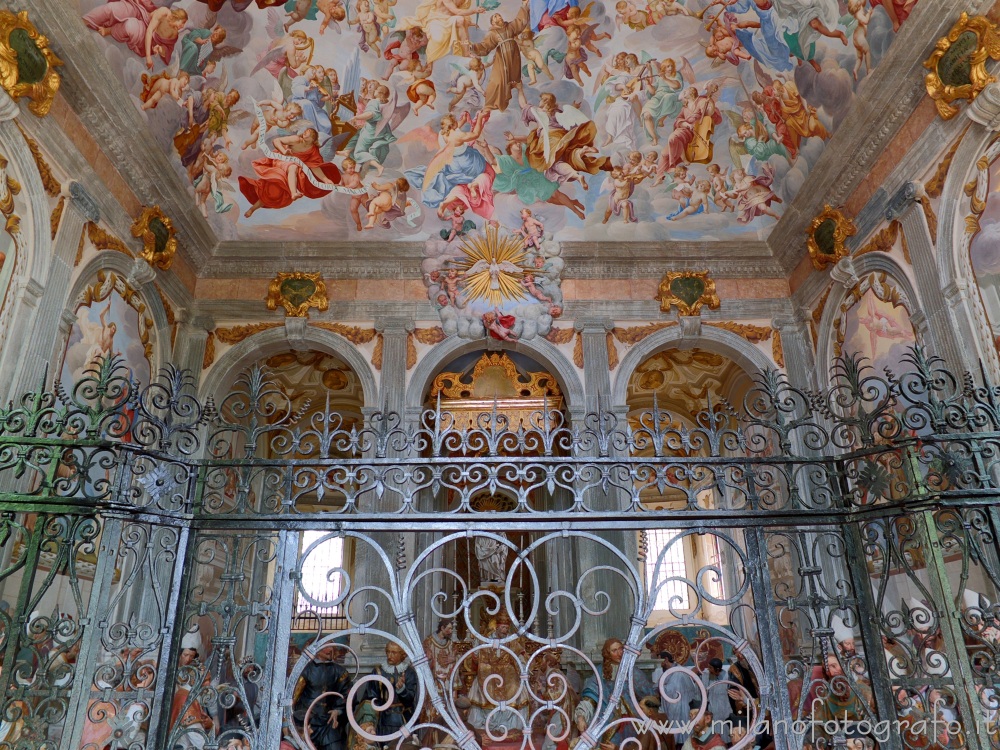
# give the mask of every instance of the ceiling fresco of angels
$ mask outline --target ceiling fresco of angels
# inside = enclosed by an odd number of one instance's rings
[[[848,111],[859,82],[876,66],[917,0],[453,0],[182,0],[158,5],[152,0],[79,0],[84,23],[102,38],[108,58],[149,127],[191,189],[196,204],[222,240],[428,240],[461,226],[519,228],[527,207],[545,235],[563,240],[717,240],[765,238]]]

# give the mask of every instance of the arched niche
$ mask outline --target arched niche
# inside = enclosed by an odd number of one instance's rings
[[[13,372],[19,360],[19,352],[28,343],[23,334],[30,329],[29,321],[37,309],[37,299],[42,294],[53,255],[49,218],[51,211],[48,198],[29,146],[13,119],[0,121],[0,178],[4,181],[6,189],[0,188],[0,203],[3,209],[0,221],[6,225],[6,231],[0,231],[0,249],[6,256],[0,272],[0,349],[11,356],[5,358],[5,366],[0,367],[0,377],[7,382],[13,382]],[[0,98],[13,107],[7,94],[0,90]],[[36,297],[26,302],[25,296]]]
[[[976,161],[957,201],[964,211],[953,218],[950,248],[942,246],[939,261],[945,264],[942,282],[963,286],[968,285],[966,313],[972,318],[974,328],[981,333],[980,347],[988,366],[998,370],[996,343],[1000,332],[1000,201],[996,194],[1000,179],[1000,139],[991,134],[992,140],[982,146],[982,154]]]
[[[907,276],[891,257],[879,252],[864,255],[854,261],[856,281],[848,287],[841,285],[836,286],[825,306],[817,334],[817,359],[821,387],[830,384],[830,369],[836,357],[856,353],[867,356],[878,371],[888,364],[896,372],[906,368],[900,358],[902,350],[921,340],[921,324],[913,319],[919,308],[919,300]],[[887,319],[885,333],[895,336],[906,333],[907,327],[912,334],[893,339],[904,345],[888,360],[880,355],[889,353],[884,342],[891,336],[876,336],[875,350],[871,351],[871,343],[866,350],[857,340],[852,345],[848,341],[856,338],[858,325],[864,327],[864,323],[858,316],[869,318],[874,313],[875,317]],[[870,321],[872,326],[878,327],[876,321]],[[865,308],[862,313],[859,304]]]
[[[110,267],[99,267],[91,273],[82,273],[74,286],[66,311],[72,323],[59,352],[56,376],[66,382],[74,382],[80,379],[97,358],[114,354],[120,357],[136,381],[144,386],[156,377],[158,368],[165,360],[164,342],[170,342],[161,301],[156,297],[155,302],[165,325],[158,327],[149,296],[133,286],[125,273]]]
[[[468,353],[485,351],[484,341],[469,341],[454,337],[450,337],[427,353],[414,369],[408,384],[405,403],[408,413],[421,410],[435,378],[451,362]],[[555,346],[543,339],[536,338],[528,342],[520,341],[512,345],[506,343],[501,350],[521,354],[536,362],[557,379],[568,409],[583,405],[584,399],[583,385],[575,368]]]
[[[227,350],[216,362],[204,378],[200,390],[203,397],[212,396],[217,400],[225,396],[244,372],[255,364],[273,356],[290,352],[291,348],[283,326],[266,330],[251,336]],[[308,325],[301,341],[297,340],[296,349],[331,354],[343,362],[356,376],[363,395],[363,406],[375,408],[378,404],[378,387],[369,365],[360,352],[341,337],[331,332]]]
[[[744,338],[720,328],[703,326],[697,336],[685,336],[681,326],[674,326],[655,332],[630,349],[622,359],[612,387],[612,403],[617,407],[627,407],[629,382],[639,365],[654,354],[667,349],[689,350],[696,349],[714,353],[730,359],[751,378],[775,367],[774,363],[760,350]]]

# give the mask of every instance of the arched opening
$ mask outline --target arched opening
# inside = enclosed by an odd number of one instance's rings
[[[351,496],[352,482],[341,480],[331,462],[356,457],[348,436],[364,428],[364,391],[358,374],[337,355],[319,350],[297,351],[285,350],[261,358],[240,376],[232,390],[218,401],[218,414],[226,428],[216,430],[210,448],[214,457],[226,463],[208,471],[204,503],[222,513],[243,507],[248,514],[342,513]],[[343,630],[347,623],[338,600],[345,578],[354,572],[354,548],[350,539],[327,539],[325,530],[307,530],[300,533],[300,554],[307,559],[301,570],[301,586],[296,593],[292,616],[290,646],[294,650],[315,639],[316,633]],[[273,577],[276,561],[268,560],[254,567],[253,575],[267,582]],[[251,470],[235,461],[243,457],[276,464]]]

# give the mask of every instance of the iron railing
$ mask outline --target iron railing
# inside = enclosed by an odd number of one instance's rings
[[[253,368],[219,404],[192,396],[192,376],[168,367],[152,384],[139,388],[117,358],[96,361],[80,382],[40,388],[0,411],[0,748],[279,747],[405,746],[664,747],[700,727],[707,710],[734,715],[720,730],[735,747],[754,747],[769,729],[778,748],[858,744],[883,747],[1000,746],[997,733],[1000,564],[996,543],[1000,389],[949,373],[933,358],[914,348],[900,373],[874,373],[859,357],[837,360],[828,392],[802,391],[773,371],[760,377],[740,408],[712,402],[698,415],[673,415],[657,407],[623,417],[601,411],[573,421],[546,407],[516,422],[496,408],[469,421],[434,405],[414,420],[378,411],[356,426],[328,408],[296,411],[265,370]],[[343,581],[334,600],[319,598],[302,572],[319,544],[340,537],[351,559],[327,572]],[[653,654],[673,649],[681,659],[652,686]],[[649,567],[648,530],[678,529]],[[391,643],[400,648],[411,668],[375,667]],[[308,639],[300,629],[302,600],[318,614]],[[711,656],[740,663],[718,678],[709,675]],[[683,545],[687,575],[677,576],[669,545]],[[476,498],[500,495],[511,510],[483,510]],[[680,585],[688,591],[684,608],[657,595]],[[323,620],[329,610],[344,615],[336,624]]]

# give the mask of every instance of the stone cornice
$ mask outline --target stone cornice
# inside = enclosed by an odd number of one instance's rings
[[[766,244],[762,242],[728,245],[712,258],[705,244],[608,243],[604,244],[564,242],[560,245],[567,264],[562,279],[661,278],[664,270],[710,270],[714,278],[784,278],[785,272],[768,253]],[[423,253],[422,242],[392,243],[382,246],[374,258],[370,246],[330,245],[306,243],[267,243],[251,244],[226,242],[220,245],[220,253],[201,268],[201,278],[269,277],[280,271],[288,271],[293,266],[320,271],[326,279],[386,279],[417,278]]]

